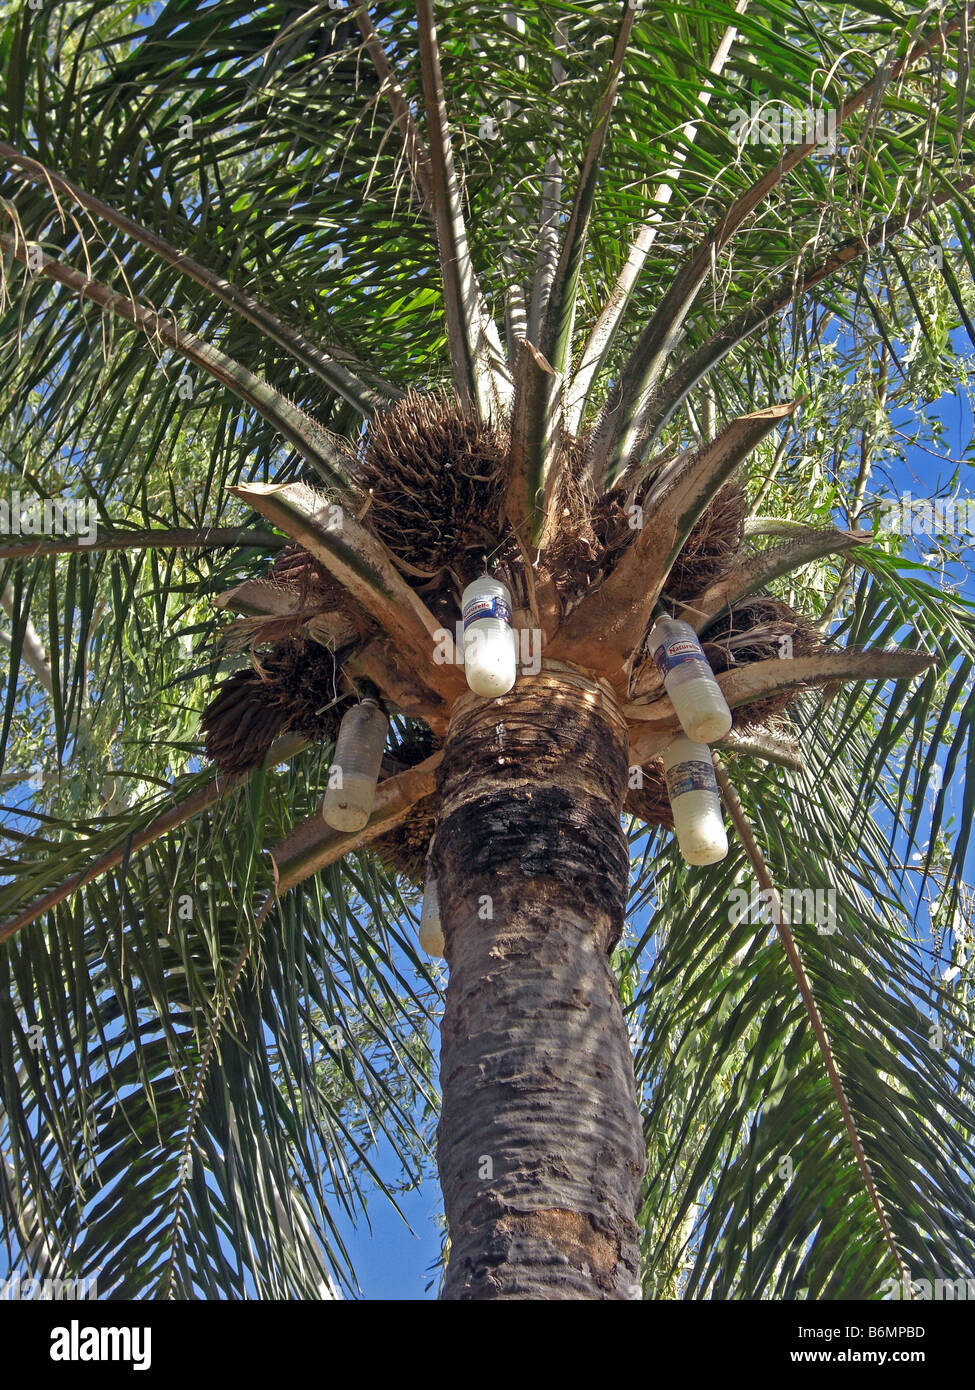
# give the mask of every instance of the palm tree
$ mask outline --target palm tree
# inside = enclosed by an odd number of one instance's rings
[[[921,14],[911,5],[640,4],[260,3],[169,4],[21,6],[3,22],[1,430],[20,494],[95,501],[98,536],[12,535],[0,548],[10,659],[2,736],[9,766],[42,766],[6,829],[0,963],[2,1208],[29,1268],[92,1274],[119,1297],[326,1296],[351,1275],[340,1218],[363,1210],[382,1138],[415,1185],[435,1104],[428,1044],[437,991],[405,928],[427,876],[436,884],[447,964],[436,1151],[449,1240],[445,1298],[877,1297],[889,1279],[970,1273],[975,1237],[970,991],[963,973],[944,984],[911,926],[917,869],[938,885],[934,946],[965,961],[964,861],[974,793],[963,775],[975,633],[970,603],[931,584],[871,521],[869,484],[898,453],[892,402],[924,408],[963,370],[949,337],[973,306],[967,3]],[[714,762],[736,841],[721,864],[690,869],[677,852],[660,756],[680,729],[646,643],[658,603],[699,631],[735,720]],[[486,700],[467,690],[455,635],[462,589],[488,567],[509,587],[524,664],[510,693]],[[332,830],[319,811],[340,718],[368,696],[392,719],[374,808],[361,832]],[[829,925],[781,909],[791,890],[835,895]],[[944,817],[951,785],[961,786],[966,822],[952,838]],[[755,884],[769,912],[734,914],[735,891]],[[935,764],[945,772],[928,816],[924,799]]]

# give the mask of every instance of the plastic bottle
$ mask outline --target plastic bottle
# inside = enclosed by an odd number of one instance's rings
[[[662,753],[669,799],[674,818],[676,835],[681,853],[687,862],[694,865],[704,865],[719,862],[728,852],[728,841],[722,815],[719,791],[708,747],[679,735]]]
[[[657,618],[649,638],[649,647],[685,734],[693,741],[700,743],[712,743],[727,734],[732,726],[731,712],[704,653],[697,635],[689,624],[662,615]]]
[[[517,642],[511,623],[512,613],[511,594],[505,585],[485,574],[466,586],[462,597],[465,673],[470,689],[482,697],[496,697],[506,694],[514,685],[517,675]]]
[[[436,880],[428,867],[426,875],[419,927],[419,943],[424,952],[433,957],[444,957],[444,940],[442,929]]]
[[[340,726],[322,810],[325,821],[333,828],[345,832],[358,831],[366,825],[372,812],[389,721],[376,700],[366,698],[346,711]]]

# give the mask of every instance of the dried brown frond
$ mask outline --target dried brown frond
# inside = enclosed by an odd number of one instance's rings
[[[278,643],[298,634],[306,627],[315,627],[316,612],[305,609],[293,615],[280,617],[251,616],[235,619],[220,629],[217,640],[222,654],[237,654],[253,650],[257,647]]]

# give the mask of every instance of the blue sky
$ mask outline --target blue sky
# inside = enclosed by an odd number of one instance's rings
[[[942,421],[945,428],[943,444],[945,459],[941,460],[919,448],[909,449],[906,463],[892,470],[892,481],[900,493],[912,493],[914,499],[945,494],[953,475],[959,474],[955,491],[960,498],[975,498],[975,463],[957,463],[971,453],[975,434],[971,405],[964,390],[951,395],[945,395],[930,413]],[[958,583],[958,594],[975,601],[975,575],[954,565],[948,572],[948,578]],[[948,804],[951,812],[958,816],[961,809],[961,790],[964,770],[959,768],[948,791]],[[921,562],[930,548],[923,538],[911,537],[910,548],[905,553],[911,558]],[[969,883],[975,879],[975,836],[966,853],[965,876]],[[952,336],[959,352],[971,353],[972,349],[961,329]],[[970,566],[975,560],[970,537],[966,558]],[[895,420],[911,418],[908,411],[893,412]],[[972,751],[968,749],[968,760],[971,761]]]

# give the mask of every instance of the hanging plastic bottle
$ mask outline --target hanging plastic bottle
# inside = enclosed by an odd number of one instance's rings
[[[671,618],[661,611],[650,633],[649,647],[685,734],[693,741],[704,744],[713,742],[727,734],[732,726],[731,712],[704,653],[697,635],[689,624]]]
[[[713,864],[724,858],[728,850],[728,841],[721,810],[720,796],[708,747],[679,735],[662,753],[669,799],[674,818],[676,835],[681,853],[687,862],[694,865]]]
[[[517,645],[512,623],[512,596],[504,584],[485,573],[466,587],[462,596],[465,672],[470,689],[483,697],[498,697],[510,691],[517,677]]]
[[[441,923],[438,893],[436,880],[428,864],[427,866],[419,927],[419,943],[424,952],[432,957],[442,958],[444,954],[444,940]]]
[[[363,828],[371,815],[388,727],[388,719],[375,699],[367,697],[346,711],[340,726],[322,810],[325,821],[334,829],[345,832],[354,832]]]

